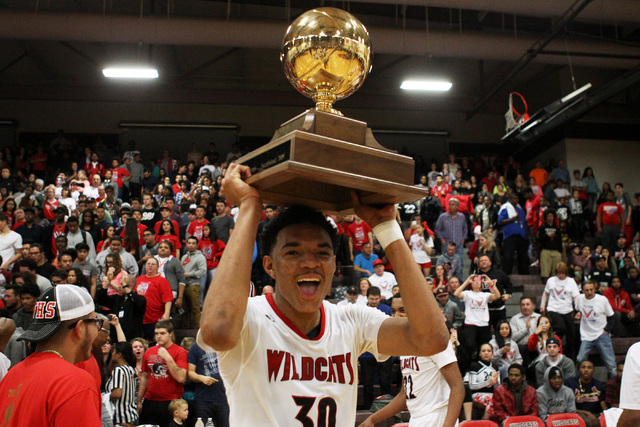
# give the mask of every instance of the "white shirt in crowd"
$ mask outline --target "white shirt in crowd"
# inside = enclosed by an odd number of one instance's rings
[[[489,326],[489,318],[490,320],[488,305],[488,299],[494,294],[482,292],[476,292],[469,290],[464,290],[461,295],[462,299],[465,304],[465,324],[481,327]]]
[[[421,243],[421,239],[425,241],[427,247],[433,248],[434,246],[433,240],[431,236],[427,236],[426,240],[421,236],[417,234],[413,234],[410,238],[410,244],[412,251],[413,256],[416,263],[421,264],[425,264],[431,262],[431,258],[427,253]]]
[[[581,312],[580,327],[580,332],[582,341],[593,341],[602,335],[607,324],[607,317],[613,316],[614,312],[609,302],[606,297],[597,294],[591,299],[586,299],[585,294],[580,294],[576,301],[576,309]]]
[[[579,296],[580,292],[574,279],[566,276],[564,280],[560,280],[555,276],[549,278],[544,290],[549,296],[548,304],[546,310],[562,314],[567,314],[573,311],[575,298]]]
[[[23,244],[21,235],[11,230],[8,234],[4,235],[0,235],[0,255],[3,261],[2,262],[3,264],[15,256],[17,252],[21,249]],[[7,267],[10,269],[13,264]]]
[[[380,277],[375,273],[368,278],[372,286],[378,287],[381,291],[381,295],[383,299],[389,299],[392,295],[392,290],[393,286],[397,285],[397,281],[394,274],[389,272],[384,271]]]

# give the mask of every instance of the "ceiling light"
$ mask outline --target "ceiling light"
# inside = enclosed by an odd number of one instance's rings
[[[423,80],[406,80],[402,83],[400,88],[404,90],[423,91],[448,91],[452,88],[452,83],[445,81]]]
[[[158,70],[150,68],[134,67],[113,67],[103,69],[103,75],[108,78],[135,79],[154,79],[159,77]]]

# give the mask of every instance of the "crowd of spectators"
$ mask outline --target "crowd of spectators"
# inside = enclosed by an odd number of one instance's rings
[[[474,417],[474,405],[482,417],[500,421],[516,413],[534,413],[545,419],[550,413],[577,411],[591,423],[604,408],[616,406],[622,366],[616,362],[611,337],[638,336],[639,273],[637,233],[640,229],[640,193],[630,198],[622,183],[598,185],[591,167],[570,174],[561,159],[546,168],[539,162],[527,175],[513,158],[488,165],[481,158],[457,160],[453,154],[443,164],[433,163],[424,175],[418,163],[417,186],[425,188],[425,199],[398,204],[398,216],[407,242],[445,316],[468,389],[465,418]],[[223,158],[212,143],[204,153],[195,143],[185,159],[174,159],[166,149],[160,159],[145,159],[133,142],[123,154],[100,143],[80,150],[61,131],[48,147],[39,144],[34,151],[6,149],[0,152],[0,288],[5,306],[2,312],[16,323],[0,362],[14,366],[33,350],[15,339],[29,327],[37,298],[49,287],[64,283],[85,287],[95,300],[97,312],[107,315],[112,329],[96,349],[102,389],[110,392],[131,375],[130,365],[143,380],[143,395],[134,395],[133,405],[158,399],[146,378],[160,373],[144,370],[148,343],[158,342],[152,353],[174,361],[169,368],[188,358],[168,340],[174,329],[198,329],[203,299],[234,227],[237,210],[225,200],[220,188],[228,164],[242,155],[237,145]],[[370,227],[357,216],[328,216],[327,220],[337,229],[340,239],[336,249],[337,275],[352,275],[330,296],[340,304],[363,304],[390,313],[386,302],[399,291],[392,268]],[[371,404],[376,370],[383,394],[391,393],[392,363],[378,363],[366,353],[359,358],[366,410]],[[210,387],[220,381],[214,356],[196,348],[194,358],[189,351],[189,375],[171,377],[181,386],[187,379]],[[545,291],[520,300],[520,313],[508,319],[506,305],[514,291],[510,277],[515,269],[520,274],[539,275]],[[281,208],[266,205],[255,246],[252,277],[257,293],[277,293],[277,285],[262,269],[260,233]],[[588,358],[595,347],[611,378],[606,386],[593,377],[594,363]],[[215,417],[207,405],[196,405],[195,416]],[[118,345],[130,341],[132,350]],[[220,403],[220,389],[213,400]]]

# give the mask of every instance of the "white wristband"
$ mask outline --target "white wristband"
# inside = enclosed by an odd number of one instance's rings
[[[401,229],[398,223],[394,220],[390,220],[379,224],[372,229],[374,234],[380,243],[383,249],[387,247],[393,242],[397,240],[405,240]]]

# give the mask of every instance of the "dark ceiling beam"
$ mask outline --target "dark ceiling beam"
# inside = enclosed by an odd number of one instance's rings
[[[183,81],[188,78],[209,67],[215,64],[240,51],[240,48],[232,48],[227,50],[221,54],[190,70],[177,77],[174,81],[178,82]]]
[[[7,70],[21,61],[28,56],[28,54],[25,50],[23,53],[8,63],[3,67],[0,70],[0,75]]]
[[[60,41],[59,44],[75,53],[82,58],[86,60],[93,65],[97,67],[99,67],[99,63],[92,57],[87,54],[86,54],[79,49],[73,46],[69,43],[68,42]]]

